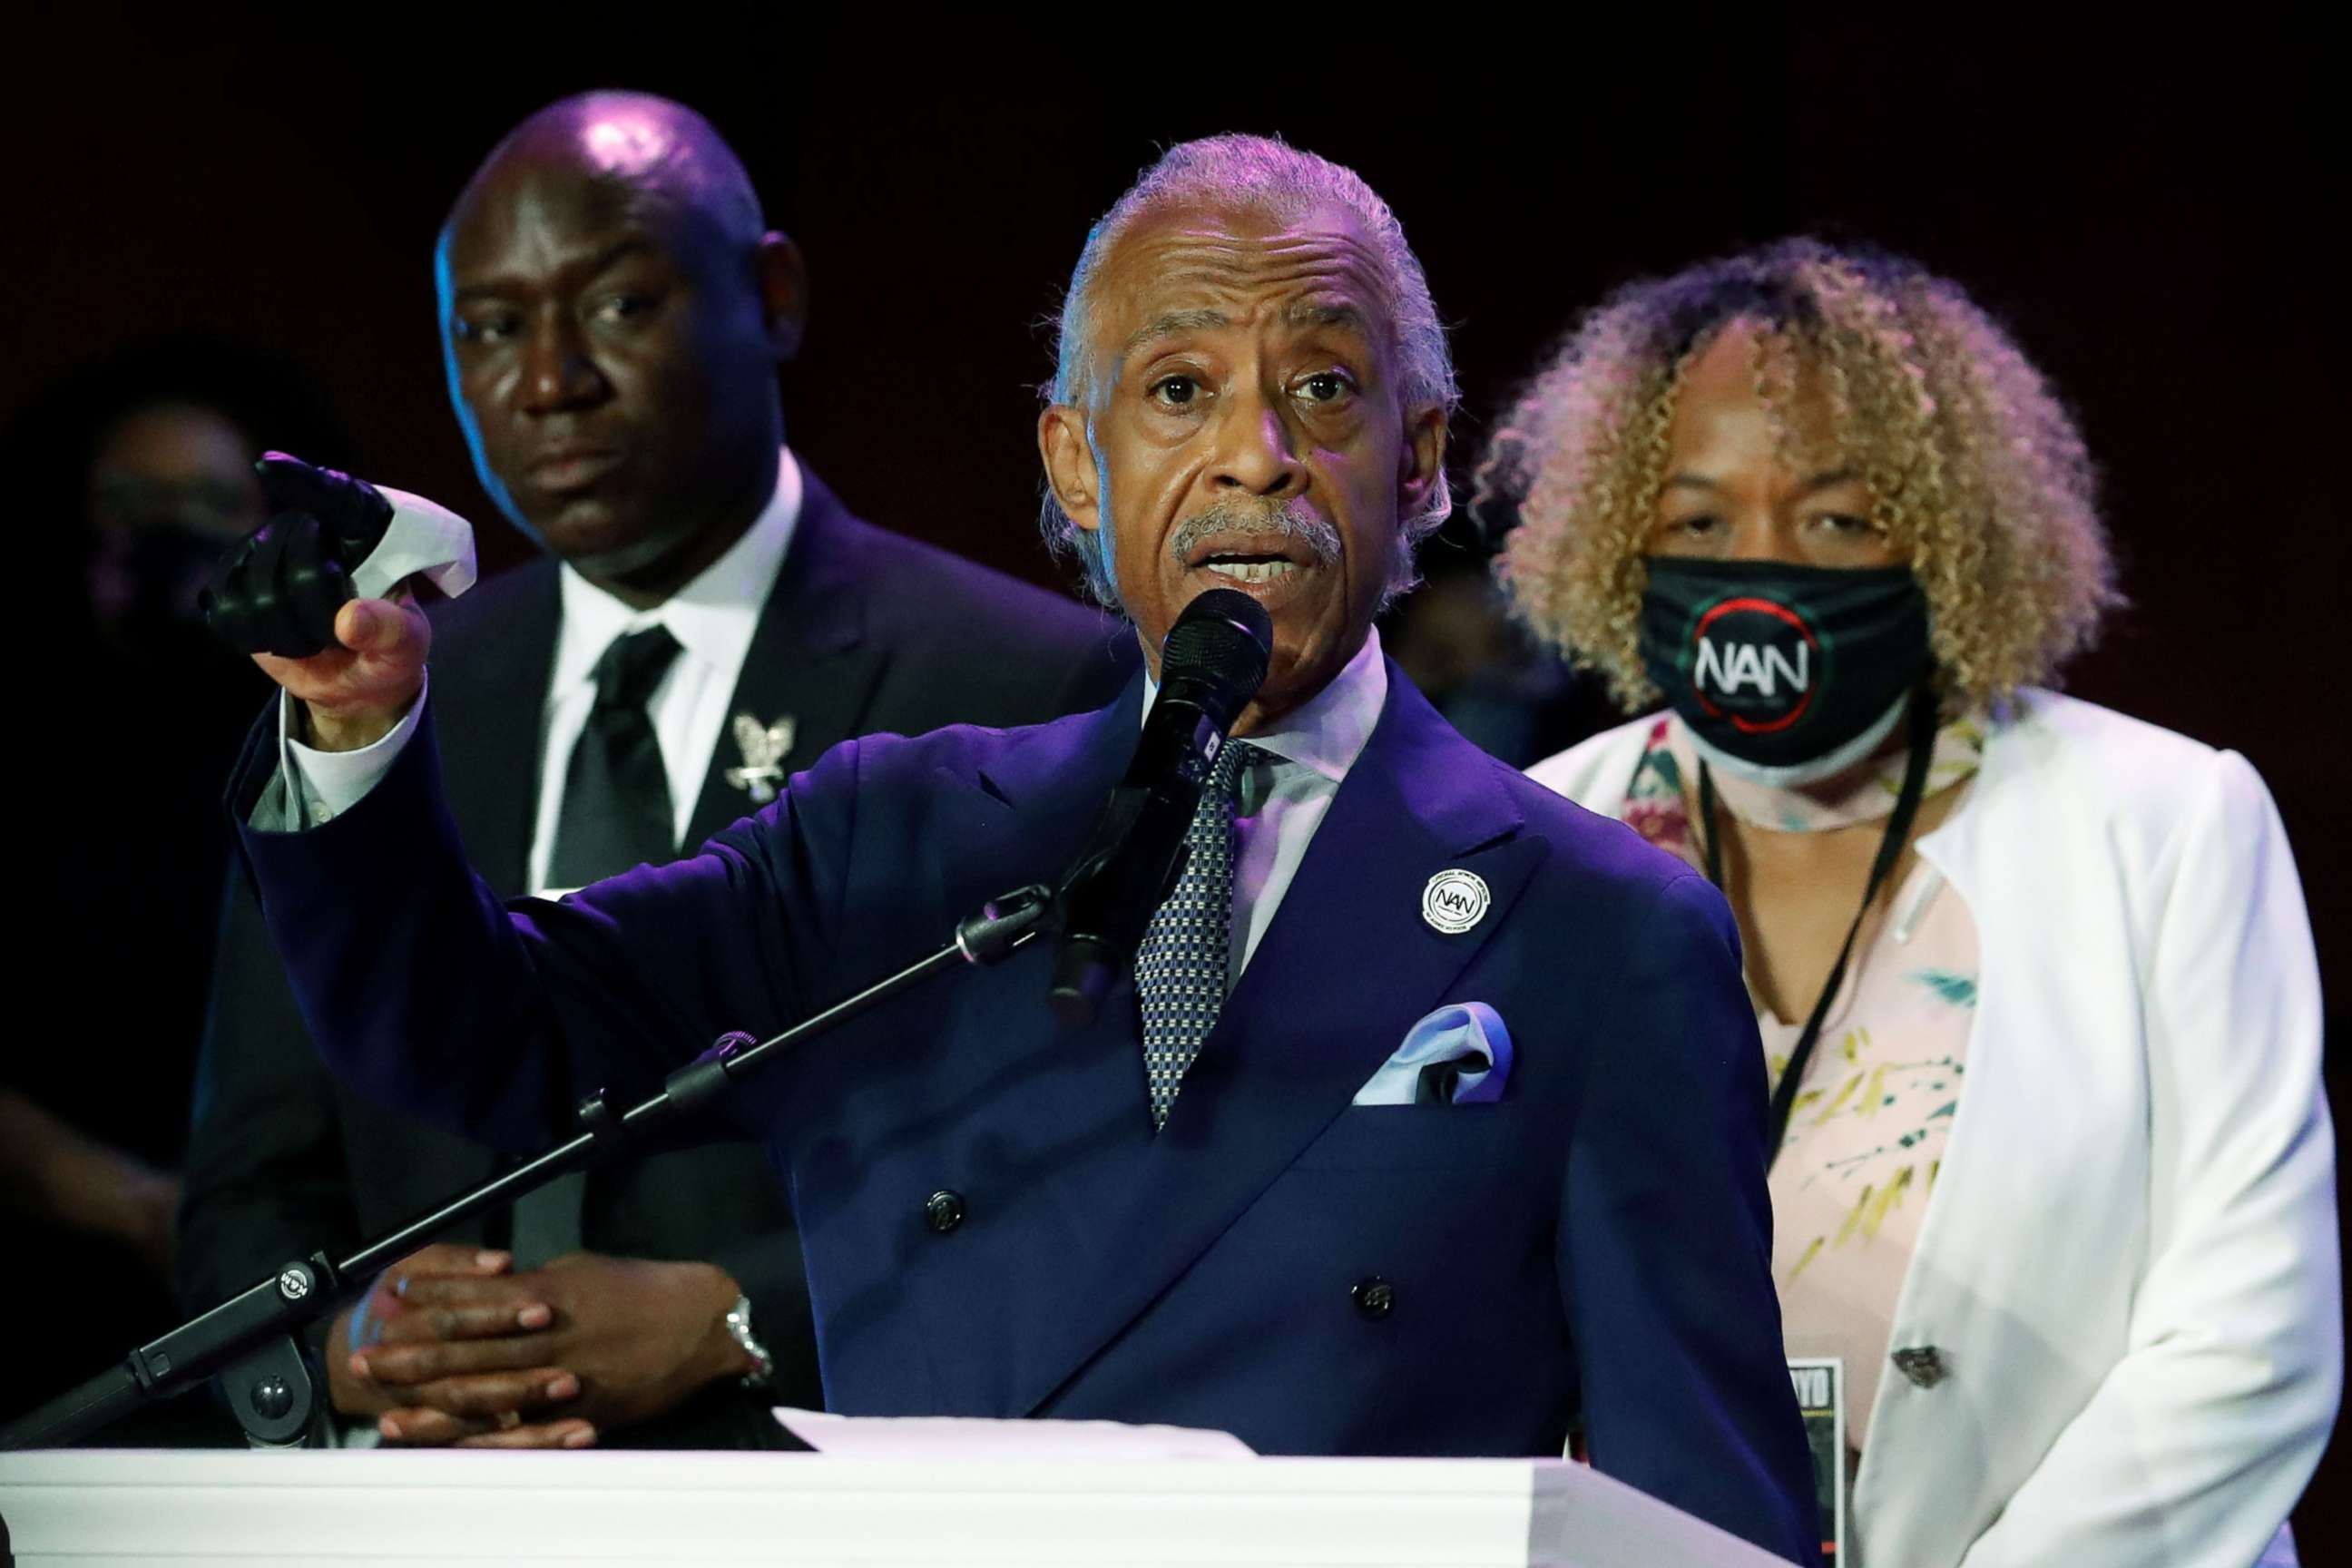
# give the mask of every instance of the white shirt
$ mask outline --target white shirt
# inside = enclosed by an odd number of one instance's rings
[[[674,839],[684,840],[761,612],[796,531],[805,484],[793,454],[781,453],[775,495],[730,551],[661,605],[643,611],[631,607],[565,564],[560,574],[561,617],[551,682],[540,721],[541,746],[538,804],[528,862],[530,886],[542,894],[563,891],[547,887],[571,757],[593,705],[595,662],[616,638],[656,624],[667,628],[680,649],[647,702],[674,805]],[[287,722],[291,702],[281,704],[281,759],[285,777],[298,779],[307,820],[322,824],[358,802],[389,769],[422,717],[422,696],[400,725],[377,742],[355,752],[324,752],[290,739]]]
[[[1364,750],[1386,701],[1387,681],[1376,628],[1355,657],[1324,689],[1266,731],[1244,738],[1276,760],[1246,768],[1239,776],[1231,951],[1228,966],[1228,994],[1270,924],[1341,782]],[[1148,714],[1158,691],[1157,683],[1147,679],[1142,711]]]
[[[542,714],[540,792],[529,865],[531,888],[545,891],[570,760],[594,703],[594,664],[616,638],[658,624],[668,630],[681,648],[647,701],[674,807],[673,842],[684,841],[761,612],[795,531],[803,494],[803,476],[788,449],[781,455],[776,493],[742,537],[721,557],[659,606],[635,611],[567,565],[561,573],[562,616],[551,679]]]

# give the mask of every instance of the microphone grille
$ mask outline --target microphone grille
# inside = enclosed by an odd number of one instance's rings
[[[1254,597],[1234,589],[1217,587],[1196,596],[1185,608],[1163,642],[1160,678],[1163,688],[1180,679],[1202,680],[1247,700],[1263,682],[1269,660],[1272,630],[1269,614]]]

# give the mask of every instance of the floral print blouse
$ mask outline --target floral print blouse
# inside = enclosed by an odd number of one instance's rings
[[[1961,1091],[1979,972],[1977,931],[1965,902],[1923,858],[1908,873],[1874,932],[1867,927],[1808,1065],[1769,1184],[1775,1218],[1773,1265],[1790,1357],[1840,1356],[1845,1364],[1848,1446],[1858,1455],[1887,1357],[1895,1310]],[[1753,826],[1778,831],[1819,831],[1886,817],[1900,789],[1903,757],[1825,792],[1765,788],[1716,770],[1718,805]],[[1666,715],[1652,730],[1620,815],[1648,839],[1704,870],[1703,839],[1691,829],[1697,794],[1697,761],[1680,721]],[[1981,725],[1965,718],[1940,730],[1929,770],[1929,796],[1960,786],[1974,773],[1984,743]],[[1758,1003],[1758,1022],[1773,1088],[1786,1070],[1804,1020],[1780,1020]]]

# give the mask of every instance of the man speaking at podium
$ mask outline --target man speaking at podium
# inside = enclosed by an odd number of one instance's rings
[[[1728,911],[1703,878],[1486,757],[1450,730],[1378,649],[1374,612],[1412,580],[1412,545],[1447,512],[1443,465],[1454,378],[1423,272],[1388,207],[1351,172],[1273,141],[1223,136],[1174,147],[1096,226],[1071,280],[1052,403],[1040,418],[1048,521],[1136,626],[1155,681],[1163,636],[1202,592],[1237,587],[1271,614],[1271,665],[1201,795],[1182,874],[1093,1024],[1066,1028],[1048,1007],[1052,942],[913,989],[765,1070],[720,1110],[764,1142],[802,1226],[828,1405],[841,1413],[1103,1418],[1220,1427],[1272,1454],[1555,1455],[1579,1420],[1598,1468],[1798,1561],[1813,1560],[1812,1475],[1781,1356],[1763,1179],[1761,1066]],[[469,870],[439,794],[423,615],[403,599],[345,605],[327,653],[260,662],[286,689],[286,740],[259,731],[235,787],[265,912],[323,1052],[358,1088],[522,1151],[563,1132],[563,1109],[599,1087],[629,1104],[728,1030],[771,1034],[931,952],[991,896],[1064,873],[1135,749],[1150,681],[1105,710],[1033,728],[846,742],[690,859],[503,909]],[[303,772],[300,746],[343,753],[331,797]]]

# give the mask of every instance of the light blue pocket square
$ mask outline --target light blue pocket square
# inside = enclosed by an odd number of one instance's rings
[[[1511,1072],[1513,1055],[1509,1035],[1498,1015],[1484,1003],[1451,1004],[1430,1013],[1413,1026],[1395,1052],[1356,1094],[1351,1103],[1356,1107],[1444,1103],[1464,1104],[1498,1101]]]

